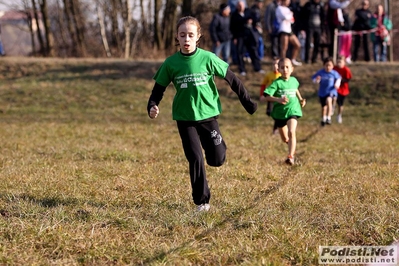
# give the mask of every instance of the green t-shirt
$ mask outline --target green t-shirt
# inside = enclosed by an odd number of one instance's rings
[[[179,52],[167,58],[154,76],[154,80],[159,84],[166,87],[173,81],[176,92],[173,102],[172,111],[173,120],[186,121],[198,121],[210,118],[219,115],[222,110],[218,92],[214,79],[214,75],[223,78],[227,75],[226,74],[229,65],[218,57],[213,53],[197,48],[196,52],[192,55],[186,56]]]
[[[289,99],[288,103],[284,105],[278,102],[274,102],[273,111],[272,109],[271,117],[275,119],[283,120],[293,116],[302,117],[302,109],[298,98],[295,92],[298,90],[299,84],[298,80],[294,77],[290,77],[287,81],[281,77],[277,78],[279,79],[274,80],[270,86],[265,89],[264,93],[268,94],[268,95],[276,97],[280,97],[284,94]]]

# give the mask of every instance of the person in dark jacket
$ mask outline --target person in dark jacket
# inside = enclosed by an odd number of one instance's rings
[[[302,21],[302,29],[306,32],[305,51],[305,60],[304,58],[305,63],[308,63],[310,56],[310,50],[312,41],[313,39],[313,49],[311,57],[311,62],[314,63],[316,62],[319,51],[321,36],[322,26],[325,20],[324,15],[324,11],[322,6],[319,0],[310,0],[302,7],[300,15],[300,21]]]
[[[264,4],[264,0],[256,0],[254,4],[251,6],[250,11],[250,16],[252,20],[252,25],[254,30],[257,32],[258,36],[258,53],[260,58],[264,58],[264,45],[262,33],[263,35],[263,33],[261,21],[261,8],[262,10]]]
[[[362,31],[367,31],[371,29],[370,22],[373,15],[369,8],[369,0],[362,0],[362,8],[355,10],[355,19],[353,25],[352,30],[355,31],[354,36],[354,49],[352,59],[352,61],[356,61],[358,56],[358,52],[361,41],[363,45],[364,59],[366,61],[370,61],[370,57],[368,45],[369,45],[369,39],[368,37],[369,33]]]
[[[252,63],[255,72],[264,73],[261,69],[261,65],[259,55],[257,51],[257,47],[253,47],[249,41],[247,33],[248,33],[247,26],[249,19],[252,27],[252,21],[250,17],[250,10],[245,8],[245,3],[239,0],[236,11],[232,13],[230,24],[230,29],[232,33],[233,37],[233,42],[235,46],[237,53],[237,58],[239,70],[241,76],[246,76],[246,69],[244,61],[244,56],[246,51],[248,52],[251,58]]]
[[[231,49],[231,43],[232,35],[230,29],[230,7],[224,3],[220,5],[219,12],[214,15],[209,29],[211,38],[213,43],[213,51],[216,55],[220,56],[220,54],[225,62],[229,62],[230,53]]]
[[[269,39],[271,46],[271,56],[272,58],[280,56],[279,55],[279,41],[278,30],[278,26],[276,22],[276,9],[280,2],[280,0],[274,0],[269,4],[267,5],[265,13],[265,29],[269,37]]]

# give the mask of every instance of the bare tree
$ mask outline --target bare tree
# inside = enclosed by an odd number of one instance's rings
[[[175,28],[177,17],[177,12],[178,2],[175,0],[167,0],[166,2],[164,16],[162,25],[164,30],[163,35],[164,46],[165,50],[173,50],[170,48],[173,48],[175,44]]]
[[[192,8],[192,0],[183,0],[182,7],[182,16],[191,16],[193,15]]]
[[[155,47],[159,50],[164,50],[164,43],[162,40],[162,33],[160,27],[161,26],[160,21],[160,12],[161,8],[162,0],[154,0],[154,37]]]
[[[81,56],[84,57],[88,54],[87,53],[85,41],[85,21],[83,17],[81,6],[79,0],[70,0],[71,5],[70,5],[72,17],[75,26],[75,30],[77,37],[78,44],[77,42],[77,44],[80,49]]]
[[[78,56],[79,54],[77,47],[78,42],[77,35],[75,32],[71,11],[71,5],[69,0],[63,0],[64,8],[64,13],[67,26],[71,41],[71,52],[72,56]]]
[[[122,12],[123,23],[124,25],[125,43],[124,56],[125,58],[129,58],[130,53],[131,33],[131,28],[132,12],[132,8],[131,1],[127,0],[121,0]]]
[[[47,50],[44,44],[44,42],[41,31],[40,22],[41,21],[38,15],[38,13],[35,0],[31,0],[33,15],[35,19],[37,31],[36,30],[38,40],[39,42],[40,50],[40,54],[44,56],[45,56],[45,51]]]
[[[53,51],[54,45],[54,40],[53,35],[51,31],[49,17],[48,18],[48,13],[47,0],[39,0],[39,3],[43,21],[44,29],[46,40],[46,50],[45,55],[53,57],[54,55],[54,49]],[[33,0],[32,0],[33,2],[35,1]]]
[[[33,26],[32,21],[33,23],[32,13],[30,12],[26,12],[27,20],[27,22],[31,37],[32,50],[32,54],[34,55],[36,51],[36,46],[35,37],[33,29]]]
[[[104,18],[101,10],[100,9],[100,5],[99,0],[96,0],[96,4],[98,23],[100,28],[101,36],[105,52],[106,52],[107,57],[111,57],[111,52],[109,48],[108,41],[106,35],[106,31],[105,27]]]
[[[122,50],[122,46],[121,43],[122,43],[119,32],[118,27],[119,29],[118,14],[118,10],[122,9],[121,8],[119,4],[118,6],[118,0],[110,0],[111,4],[109,15],[111,22],[111,23],[112,43],[114,47],[116,47],[117,52]]]

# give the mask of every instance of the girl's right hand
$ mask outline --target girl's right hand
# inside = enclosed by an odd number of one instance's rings
[[[280,103],[285,105],[286,104],[290,101],[289,100],[287,96],[285,95],[283,95],[280,99]]]
[[[150,109],[150,111],[149,115],[151,119],[153,119],[157,117],[159,113],[159,107],[156,105],[154,106]]]

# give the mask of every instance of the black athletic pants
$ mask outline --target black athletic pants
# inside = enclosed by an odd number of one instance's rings
[[[366,62],[370,61],[370,57],[369,48],[368,49],[369,42],[368,33],[364,33],[366,34],[358,35],[354,35],[354,49],[352,57],[352,61],[357,61],[358,57],[358,52],[360,45],[361,41],[363,45],[364,59]]]
[[[194,203],[198,205],[209,202],[211,196],[206,176],[204,158],[202,150],[203,148],[205,152],[205,157],[208,165],[217,167],[222,165],[224,163],[226,156],[226,145],[221,135],[218,123],[216,118],[202,122],[197,122],[177,121],[177,124],[185,155],[189,163],[190,178],[192,190],[192,195]]]
[[[319,54],[319,49],[321,37],[321,29],[319,28],[308,28],[306,31],[305,53],[305,61],[307,64],[310,58],[312,63],[316,62],[318,54]],[[310,55],[311,41],[313,40],[313,49],[311,57]]]

